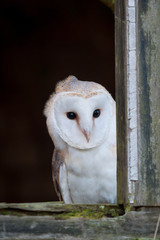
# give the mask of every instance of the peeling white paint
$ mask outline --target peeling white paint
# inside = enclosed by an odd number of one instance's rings
[[[127,33],[126,37],[127,43],[127,106],[128,126],[128,130],[129,128],[128,135],[128,183],[129,197],[130,203],[134,203],[135,193],[135,184],[138,179],[138,149],[137,144],[138,146],[137,136],[138,138],[137,131],[137,66],[136,68],[137,64],[136,41],[136,4],[137,6],[136,1],[138,0],[127,0],[128,2],[127,8],[126,11],[127,17],[126,15],[127,23],[126,21]]]
[[[135,7],[135,1],[137,0],[128,0],[128,6],[131,7]]]

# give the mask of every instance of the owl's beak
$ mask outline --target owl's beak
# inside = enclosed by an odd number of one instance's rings
[[[88,143],[90,140],[90,132],[84,129],[82,131]]]

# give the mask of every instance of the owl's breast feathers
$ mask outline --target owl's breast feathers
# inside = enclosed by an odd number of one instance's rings
[[[89,151],[83,151],[79,150],[69,147],[68,151],[64,153],[55,149],[54,152],[52,162],[53,180],[56,192],[58,196],[60,201],[64,199],[64,202],[68,204],[73,203],[108,203],[106,202],[115,203],[116,201],[116,147],[112,145],[108,148],[106,148],[106,144],[104,142],[103,146]]]

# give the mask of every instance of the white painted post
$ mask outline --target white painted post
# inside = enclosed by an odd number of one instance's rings
[[[129,199],[130,203],[134,203],[135,193],[135,184],[138,179],[138,164],[137,133],[137,69],[136,36],[136,15],[137,9],[136,0],[127,0],[126,11],[126,37],[127,65],[127,116],[128,124],[127,122],[128,128],[128,181],[128,185]]]

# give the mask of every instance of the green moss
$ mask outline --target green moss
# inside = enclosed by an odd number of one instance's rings
[[[137,238],[134,240],[153,240],[153,238]],[[156,238],[155,240],[160,240]]]
[[[131,206],[130,205],[126,205],[125,210],[125,212],[130,212],[131,210]]]
[[[112,217],[117,217],[117,213],[115,209],[111,209],[110,208],[109,213]]]
[[[56,215],[56,219],[64,219],[73,217],[76,218],[81,218],[81,217],[85,219],[99,219],[103,217],[116,217],[124,214],[123,210],[119,208],[113,208],[108,206],[102,205],[100,206],[99,206],[91,208],[82,208],[75,210],[77,211],[72,211],[68,213],[63,213]]]
[[[10,211],[4,210],[0,212],[2,213],[0,214],[5,215],[10,215]]]
[[[0,214],[3,215],[25,216],[29,215],[32,216],[43,216],[48,215],[46,216],[51,216],[56,219],[63,219],[74,218],[95,219],[99,219],[103,217],[116,217],[124,214],[124,210],[121,208],[115,205],[94,205],[90,204],[86,205],[83,204],[81,205],[78,204],[68,205],[65,204],[56,206],[53,204],[49,204],[49,203],[44,206],[41,206],[41,208],[38,204],[26,205],[26,206],[18,204],[16,206],[12,204],[13,205],[7,205],[3,207],[5,208],[0,208]]]

